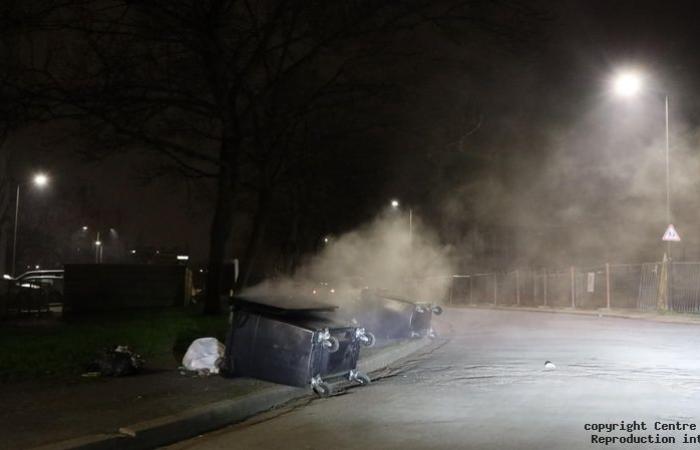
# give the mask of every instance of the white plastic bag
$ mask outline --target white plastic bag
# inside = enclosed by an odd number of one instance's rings
[[[224,356],[225,346],[215,338],[209,337],[207,338],[201,338],[197,339],[192,342],[183,358],[182,363],[187,370],[196,371],[200,371],[205,370],[212,374],[216,374],[220,371],[217,362]]]

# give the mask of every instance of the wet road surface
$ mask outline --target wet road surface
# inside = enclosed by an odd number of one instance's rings
[[[304,402],[262,415],[243,423],[174,445],[172,449],[248,449],[263,448],[336,449],[442,449],[455,448],[502,449],[677,448],[698,448],[700,444],[683,444],[683,433],[695,438],[700,431],[700,326],[656,323],[648,321],[528,312],[453,309],[442,315],[442,345],[428,353],[408,360],[393,372],[365,387],[351,389],[344,395]],[[604,437],[627,437],[629,432],[615,431],[610,433],[585,430],[585,424],[617,423],[646,422],[648,431],[633,431],[634,436],[675,437],[676,444],[609,444],[591,443],[592,435]],[[698,425],[695,431],[656,431],[653,424],[657,422]],[[553,361],[557,369],[544,370],[545,360]]]

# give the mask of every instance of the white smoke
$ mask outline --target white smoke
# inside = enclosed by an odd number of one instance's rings
[[[449,247],[440,245],[436,236],[414,218],[411,225],[407,216],[393,210],[380,216],[370,223],[352,231],[336,237],[330,237],[320,252],[310,258],[292,277],[270,280],[247,290],[244,294],[260,294],[293,295],[310,291],[315,291],[339,302],[361,288],[381,289],[410,299],[439,303],[446,297],[453,271],[449,256]],[[331,289],[336,296],[327,296]]]

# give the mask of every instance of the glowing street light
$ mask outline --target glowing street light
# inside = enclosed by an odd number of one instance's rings
[[[98,264],[101,262],[102,258],[102,242],[100,239],[100,232],[98,231],[97,230],[96,239],[94,243],[95,247],[95,263]]]
[[[616,94],[622,97],[631,97],[636,95],[641,90],[642,84],[642,78],[640,74],[632,71],[624,71],[626,72],[621,72],[616,75],[613,80],[613,88]]]
[[[635,96],[642,90],[643,84],[642,82],[643,78],[641,74],[633,71],[619,72],[613,79],[613,88],[616,95],[627,98]],[[666,192],[666,216],[668,225],[672,224],[671,213],[670,182],[670,148],[669,125],[669,99],[667,94],[663,92],[665,113],[665,146]],[[670,241],[667,241],[667,254],[670,259],[671,253]]]
[[[412,221],[412,208],[408,208],[409,214],[409,240],[412,241],[413,228]],[[392,199],[390,203],[392,209],[396,210],[400,206],[400,202],[396,199]]]
[[[96,225],[95,230],[95,239],[92,243],[95,248],[95,263],[99,264],[103,262],[103,255],[105,247],[110,248],[110,244],[119,238],[118,231],[114,228],[108,228],[106,233],[104,233],[106,237],[101,235],[103,234],[100,227]],[[87,231],[89,226],[82,226],[83,231]],[[131,254],[134,254],[136,250],[132,250]]]
[[[17,183],[16,194],[15,211],[14,226],[13,248],[12,257],[12,275],[17,276],[16,269],[17,238],[18,230],[18,225],[20,202],[20,188],[23,183]],[[45,187],[48,183],[49,179],[46,174],[39,172],[32,177],[32,182],[36,187],[41,188]]]
[[[39,187],[43,187],[47,185],[49,180],[47,175],[43,173],[38,173],[33,177],[33,181],[35,185]]]

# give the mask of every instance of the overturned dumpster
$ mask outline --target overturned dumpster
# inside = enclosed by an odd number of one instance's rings
[[[435,337],[435,333],[432,327],[432,314],[439,315],[443,312],[441,307],[427,302],[415,301],[379,290],[363,289],[358,300],[352,308],[351,314],[356,322],[381,341],[427,337]]]
[[[223,369],[226,374],[232,376],[246,376],[282,384],[301,387],[311,387],[318,395],[326,395],[330,393],[329,381],[343,378],[361,384],[367,384],[371,379],[356,369],[361,345],[372,345],[374,340],[361,327],[335,319],[333,313],[337,307],[321,303],[310,298],[279,296],[250,296],[233,298],[231,325],[227,338]]]

